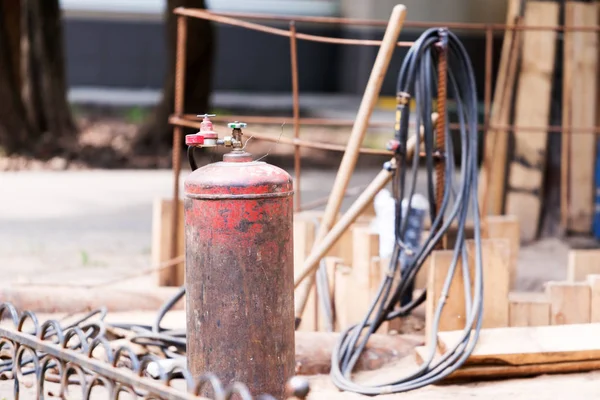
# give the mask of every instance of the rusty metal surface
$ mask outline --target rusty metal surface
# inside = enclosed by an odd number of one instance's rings
[[[175,115],[182,115],[184,110],[184,101],[186,53],[185,50],[187,39],[187,18],[180,15],[177,19],[177,36],[176,49],[175,72],[174,107],[174,111]],[[181,147],[183,132],[182,126],[175,126],[173,133],[172,163],[173,175],[173,205],[179,204],[179,178],[181,166]],[[179,207],[172,206],[171,227],[172,231],[170,237],[169,250],[170,258],[173,259],[181,255],[178,254],[179,220]],[[175,265],[169,268],[172,272],[168,275],[162,275],[170,277],[171,282],[167,282],[166,286],[176,286],[176,280],[178,265]]]
[[[290,24],[290,49],[293,103],[293,117],[294,139],[299,139],[300,124],[299,119],[300,111],[299,100],[298,77],[297,51],[296,28],[293,20]],[[295,143],[294,148],[294,182],[295,186],[294,201],[294,210],[299,212],[301,203],[301,197],[300,178],[301,168],[300,145]]]
[[[438,74],[437,97],[437,106],[438,118],[436,122],[436,152],[442,155],[446,155],[446,130],[447,110],[446,106],[447,96],[447,77],[448,73],[447,56],[447,42],[443,40],[438,45]],[[440,212],[444,196],[445,182],[446,156],[445,158],[436,160],[435,168],[436,176],[436,215]],[[444,246],[445,239],[439,242],[440,248]],[[445,37],[442,33],[446,31],[442,31],[440,35],[443,39]]]
[[[186,248],[186,310],[188,331],[187,342],[188,367],[194,376],[204,370],[211,370],[226,381],[234,380],[247,382],[252,392],[268,392],[279,398],[283,397],[283,385],[294,373],[293,257],[292,227],[293,209],[293,186],[291,177],[280,168],[261,162],[220,162],[207,165],[194,171],[186,178],[184,200]]]
[[[206,389],[212,399],[221,400],[233,398],[252,399],[252,394],[246,385],[236,382],[226,385],[212,373],[197,373],[194,377],[186,368],[179,366],[164,368],[155,363],[161,358],[150,353],[138,358],[134,346],[122,345],[115,348],[108,340],[108,326],[102,323],[103,315],[101,311],[95,320],[88,318],[66,326],[54,319],[41,323],[33,313],[27,311],[20,313],[9,303],[0,303],[0,365],[0,380],[12,380],[14,384],[14,399],[24,398],[21,395],[33,380],[37,399],[51,397],[70,398],[74,395],[86,399],[118,398],[123,393],[128,393],[127,398],[160,399],[199,399],[199,393]],[[307,392],[306,381],[297,380],[288,382],[286,394],[295,395]],[[279,391],[283,396],[284,383]],[[269,395],[264,395],[260,398],[274,398]]]

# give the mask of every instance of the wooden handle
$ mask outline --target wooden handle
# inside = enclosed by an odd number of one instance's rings
[[[296,320],[298,324],[304,310],[314,282],[314,273],[317,269],[321,258],[335,245],[341,236],[349,227],[372,200],[376,194],[391,180],[392,173],[383,169],[377,176],[330,231],[326,233],[318,242],[316,240],[311,252],[304,263],[302,272],[295,280],[295,290],[306,280],[305,284],[301,289],[302,291],[297,295],[296,312]],[[414,135],[408,138],[406,147],[406,158],[411,159],[414,155],[418,136]],[[422,142],[424,135],[424,128],[422,124],[419,131],[420,142]],[[434,125],[438,118],[438,113],[434,112],[431,117]],[[392,158],[392,162],[396,161]]]
[[[345,152],[342,159],[318,232],[315,239],[315,243],[319,243],[324,237],[334,224],[342,202],[351,176],[354,170],[361,146],[376,102],[397,41],[406,16],[406,8],[402,5],[396,5],[393,10],[377,56],[370,75]]]

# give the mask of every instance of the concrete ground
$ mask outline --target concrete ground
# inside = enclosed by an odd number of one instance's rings
[[[81,171],[37,171],[5,172],[0,175],[2,194],[0,198],[0,261],[3,285],[35,283],[91,284],[113,279],[150,266],[152,214],[152,202],[157,197],[171,198],[173,173],[169,170],[85,170]],[[564,278],[567,247],[558,240],[546,240],[521,249],[519,271],[519,290],[539,290],[544,281]],[[337,170],[304,169],[301,182],[303,204],[327,196],[333,184]],[[348,187],[366,186],[380,170],[374,168],[364,168],[356,171]],[[347,208],[356,197],[349,197],[344,201],[343,209]],[[424,192],[424,179],[419,179],[419,190]],[[179,178],[182,183],[189,170],[184,170]]]
[[[19,282],[88,284],[117,277],[138,269],[148,268],[150,264],[152,216],[152,203],[156,197],[171,198],[173,177],[170,170],[125,171],[98,170],[57,172],[45,171],[4,172],[0,177],[2,192],[0,199],[0,264],[2,268],[2,285]],[[329,192],[335,177],[335,171],[305,170],[302,179],[302,203],[307,202],[326,196]],[[367,185],[377,173],[376,169],[358,170],[349,186]],[[182,172],[180,179],[182,183],[190,170]],[[345,208],[351,202],[350,198],[344,204]]]

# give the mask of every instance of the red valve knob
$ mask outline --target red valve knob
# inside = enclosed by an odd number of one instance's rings
[[[185,143],[189,146],[202,146],[206,147],[211,146],[216,146],[216,142],[218,138],[218,134],[214,130],[212,121],[208,118],[216,115],[212,114],[205,114],[203,115],[198,115],[198,117],[203,117],[203,120],[200,125],[200,131],[194,134],[186,135]]]

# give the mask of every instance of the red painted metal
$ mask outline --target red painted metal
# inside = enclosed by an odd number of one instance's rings
[[[293,288],[293,186],[291,176],[282,169],[263,162],[252,161],[251,155],[238,149],[225,155],[223,161],[207,165],[192,172],[185,181],[186,292],[188,369],[196,376],[207,370],[215,373],[224,382],[245,381],[254,394],[269,393],[283,399],[285,382],[293,376],[295,363]]]
[[[214,131],[213,125],[209,118],[209,117],[215,115],[204,114],[197,117],[204,117],[200,125],[200,129],[198,133],[186,135],[185,140],[186,145],[191,146],[198,146],[207,144],[216,145],[216,140],[218,139],[218,135],[216,131]]]

